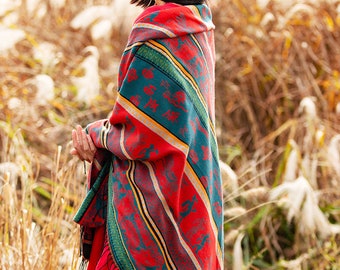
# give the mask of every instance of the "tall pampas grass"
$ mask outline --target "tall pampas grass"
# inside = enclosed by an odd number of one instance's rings
[[[0,38],[2,41],[0,44],[0,53],[3,54],[14,47],[18,42],[24,39],[26,34],[25,33],[23,30],[19,29],[12,29],[5,27],[0,27]]]
[[[235,270],[240,270],[244,269],[243,260],[243,255],[241,243],[244,236],[243,232],[242,234],[241,232],[237,237],[235,242],[234,245],[233,252],[233,256],[234,260],[233,261],[233,265],[232,269]]]
[[[286,225],[294,228],[294,232],[292,232],[291,245],[302,253],[298,258],[283,259],[277,262],[278,267],[284,266],[290,269],[305,269],[306,261],[312,261],[318,252],[312,248],[314,242],[325,243],[331,238],[339,238],[340,228],[340,223],[335,222],[323,209],[324,201],[322,195],[322,187],[326,184],[319,178],[327,171],[334,181],[330,181],[327,185],[337,184],[337,175],[332,174],[332,171],[338,169],[340,165],[337,161],[339,150],[338,146],[339,140],[337,134],[330,138],[325,128],[326,124],[318,115],[314,97],[307,97],[301,100],[298,110],[298,120],[289,122],[288,126],[295,136],[289,138],[285,147],[281,153],[282,162],[277,173],[281,179],[271,188],[265,185],[256,187],[256,179],[260,179],[260,175],[255,175],[252,181],[248,179],[257,168],[243,172],[239,171],[233,171],[237,180],[237,189],[226,195],[226,206],[224,212],[225,220],[228,229],[225,238],[226,247],[232,248],[233,256],[229,258],[233,263],[233,269],[251,266],[255,263],[257,256],[261,257],[263,251],[259,250],[257,254],[252,253],[254,247],[249,244],[256,245],[257,242],[253,239],[254,235],[263,239],[267,250],[265,252],[272,256],[281,249],[279,228],[284,225],[279,225],[276,220],[279,216],[286,221]],[[223,174],[229,181],[230,176]],[[302,238],[306,240],[302,242],[298,240]],[[255,225],[259,221],[259,228]],[[306,246],[310,245],[311,251]]]
[[[308,180],[304,177],[300,176],[295,181],[283,183],[283,184],[273,189],[271,192],[270,198],[273,200],[282,199],[277,203],[287,210],[287,218],[288,222],[294,221],[299,232],[304,236],[311,236],[318,233],[321,238],[325,238],[334,233],[340,233],[340,225],[331,225],[326,217],[319,208],[317,196],[313,189],[310,185]]]
[[[78,204],[80,198],[71,180],[76,175],[77,165],[68,158],[68,149],[62,149],[61,145],[57,147],[50,179],[46,179],[46,188],[37,181],[35,171],[39,165],[39,161],[34,159],[34,155],[26,144],[20,130],[17,130],[13,135],[8,137],[7,147],[9,154],[8,158],[13,162],[1,163],[0,208],[2,214],[0,218],[0,269],[75,269],[78,262],[78,229],[72,221],[72,204]],[[50,199],[47,206],[43,207],[39,202],[43,196]]]
[[[291,0],[287,1],[249,0],[211,0],[216,28],[216,121],[224,188],[225,269],[271,269],[340,269],[339,155],[339,107],[340,1]],[[71,221],[85,191],[84,186],[85,179],[82,164],[68,155],[71,130],[75,124],[85,125],[92,120],[106,117],[114,104],[118,63],[133,19],[140,12],[124,0],[37,0],[31,1],[15,0],[2,0],[0,8],[0,171],[0,269],[78,269],[78,227]],[[84,79],[86,67],[93,73],[93,96],[90,100],[79,98],[81,84],[77,79]],[[44,96],[44,84],[33,80],[42,73],[51,98]],[[85,51],[95,45],[98,52]],[[90,14],[96,9],[101,14]]]

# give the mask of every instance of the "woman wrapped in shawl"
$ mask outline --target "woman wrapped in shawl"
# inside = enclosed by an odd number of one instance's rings
[[[164,2],[149,0],[130,1],[146,8],[135,21],[121,60],[118,79],[118,96],[110,118],[90,123],[84,131],[79,125],[72,134],[74,148],[70,153],[92,163],[88,177],[88,193],[74,219],[82,226],[84,247],[91,247],[88,269],[186,269],[203,269],[210,270],[223,269],[223,214],[221,181],[214,118],[214,72],[215,56],[212,18],[210,8],[200,0],[169,0]]]

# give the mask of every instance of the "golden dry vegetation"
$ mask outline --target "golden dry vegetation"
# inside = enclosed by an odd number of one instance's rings
[[[216,26],[216,86],[217,124],[225,193],[225,269],[340,269],[340,26],[340,1],[332,0],[311,1],[220,0],[213,4],[214,19]],[[127,37],[126,25],[130,22],[126,17],[112,20],[112,29],[99,17],[82,29],[71,28],[72,21],[81,10],[99,5],[109,5],[109,0],[66,1],[27,1],[16,0],[0,6],[0,253],[0,269],[76,269],[79,262],[78,228],[71,220],[85,193],[83,165],[69,155],[71,130],[77,124],[84,125],[90,121],[106,117],[114,103],[117,68]],[[91,30],[100,23],[102,29],[111,29],[105,37],[95,36]],[[95,96],[97,90],[101,93],[90,101],[81,96],[81,84]],[[80,80],[89,74],[98,74],[91,79],[99,83],[87,84]],[[12,39],[14,46],[5,47]]]

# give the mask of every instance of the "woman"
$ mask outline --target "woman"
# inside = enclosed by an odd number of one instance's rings
[[[85,237],[92,245],[88,269],[205,269],[210,270],[223,269],[223,245],[222,194],[217,145],[214,127],[214,67],[215,62],[213,28],[210,9],[200,0],[170,0],[166,1],[132,0],[131,2],[146,8],[134,24],[120,64],[118,83],[118,96],[110,118],[91,123],[84,130],[79,126],[73,131],[72,136],[74,148],[70,153],[92,163],[89,175],[89,192],[78,212],[74,220],[83,227]]]

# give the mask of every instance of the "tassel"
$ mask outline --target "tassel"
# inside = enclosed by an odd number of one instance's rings
[[[94,235],[94,230],[95,229],[82,226],[81,225],[80,236],[80,257],[81,255],[84,259],[88,260],[90,257],[93,241]]]
[[[82,260],[79,266],[79,270],[86,270],[88,265],[88,261],[84,258],[82,258]]]

